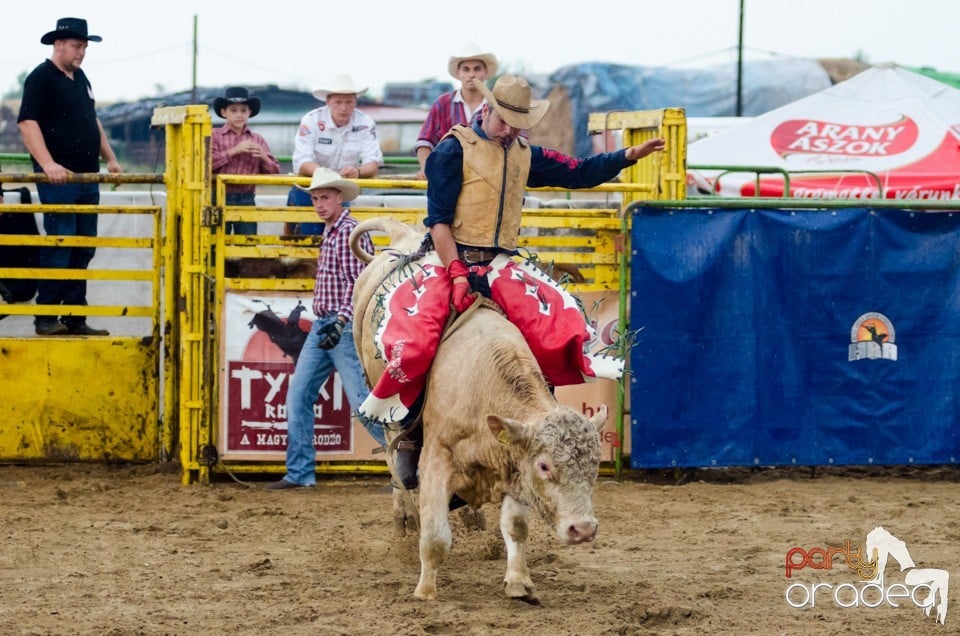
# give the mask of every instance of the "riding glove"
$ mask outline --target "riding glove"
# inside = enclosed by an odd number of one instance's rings
[[[317,346],[322,349],[331,349],[339,343],[345,324],[339,316],[337,320],[323,327],[319,332],[320,339]]]
[[[468,278],[469,272],[463,262],[459,260],[454,260],[447,266],[447,271],[453,283],[452,294],[452,303],[457,312],[462,313],[473,304],[476,298],[472,291]]]

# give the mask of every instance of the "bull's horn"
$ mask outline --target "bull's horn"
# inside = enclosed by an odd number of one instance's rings
[[[360,222],[351,232],[349,241],[351,249],[358,258],[365,263],[370,263],[376,255],[367,253],[360,245],[360,239],[363,234],[374,231],[386,232],[390,238],[390,244],[396,246],[404,239],[421,236],[416,229],[393,218],[387,217],[377,217]]]
[[[365,263],[370,263],[376,255],[366,252],[360,244],[361,237],[368,232],[380,230],[385,231],[381,222],[385,220],[383,217],[380,217],[360,222],[351,232],[349,239],[349,244],[352,251],[358,258]]]
[[[606,404],[601,404],[600,408],[599,408],[594,416],[590,420],[594,427],[599,431],[603,428],[607,420],[608,410]]]

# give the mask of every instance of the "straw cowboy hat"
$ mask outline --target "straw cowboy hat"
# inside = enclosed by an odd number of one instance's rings
[[[358,97],[366,92],[369,87],[357,87],[349,75],[338,75],[331,80],[326,86],[313,91],[313,96],[320,100],[326,100],[327,96],[331,94],[352,94]]]
[[[43,35],[40,42],[45,45],[49,45],[60,39],[74,39],[101,42],[102,38],[96,35],[89,35],[86,20],[84,19],[69,17],[58,19],[55,30],[49,32]]]
[[[344,179],[336,172],[327,168],[319,167],[313,173],[311,182],[308,187],[296,186],[298,189],[308,192],[317,189],[330,188],[339,190],[343,196],[343,201],[351,201],[359,195],[360,189],[355,183]]]
[[[546,112],[549,106],[549,100],[531,100],[531,89],[526,79],[517,75],[503,75],[498,79],[493,88],[492,93],[482,82],[478,84],[488,103],[509,126],[519,129],[530,129],[538,123]]]
[[[481,61],[485,64],[488,77],[494,77],[498,68],[498,61],[496,57],[493,53],[481,51],[480,47],[473,43],[467,43],[458,54],[451,56],[448,63],[448,72],[454,79],[459,79],[458,70],[460,63],[471,60],[477,60]]]
[[[250,110],[250,118],[254,117],[260,112],[261,106],[261,102],[259,98],[250,96],[248,89],[241,87],[229,87],[225,89],[223,97],[218,97],[214,99],[213,106],[214,110],[218,116],[223,117],[221,111],[231,104],[247,104]]]

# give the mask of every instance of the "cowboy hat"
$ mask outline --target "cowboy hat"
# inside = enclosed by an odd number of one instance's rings
[[[531,89],[526,79],[517,75],[503,75],[498,79],[493,88],[492,92],[482,83],[477,83],[488,103],[509,126],[523,130],[532,128],[539,122],[549,107],[549,100],[531,100]]]
[[[57,39],[74,39],[101,42],[102,38],[96,35],[89,35],[86,20],[78,18],[68,17],[58,19],[55,30],[49,32],[43,35],[40,42],[45,45],[53,44]]]
[[[254,117],[260,112],[261,102],[259,98],[250,96],[248,89],[241,87],[229,87],[225,89],[223,97],[216,97],[213,103],[214,112],[219,116],[222,117],[221,111],[231,104],[247,104],[250,109],[250,117]]]
[[[318,167],[313,173],[311,182],[308,187],[296,186],[298,189],[308,192],[317,189],[329,188],[336,189],[342,193],[344,202],[353,200],[359,195],[360,189],[354,182],[343,179],[337,172],[324,167]]]
[[[495,55],[489,52],[482,52],[479,46],[473,43],[468,43],[455,55],[453,55],[449,58],[448,67],[449,74],[456,79],[459,79],[458,70],[460,64],[465,61],[476,60],[482,61],[486,67],[488,77],[494,77],[498,68],[498,61]]]
[[[312,92],[313,96],[320,100],[326,100],[327,96],[331,94],[352,94],[358,97],[367,91],[368,87],[357,88],[352,79],[349,75],[338,75],[331,80],[324,88],[320,88]]]

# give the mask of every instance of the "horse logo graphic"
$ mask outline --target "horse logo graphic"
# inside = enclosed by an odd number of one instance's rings
[[[928,618],[935,603],[937,608],[936,621],[945,624],[948,602],[948,589],[949,573],[945,570],[929,568],[917,568],[904,542],[893,535],[882,527],[876,527],[867,535],[866,548],[869,558],[877,563],[873,580],[883,588],[884,569],[890,556],[899,564],[901,572],[907,571],[903,583],[912,586],[927,586],[930,591],[929,595],[919,604]]]

